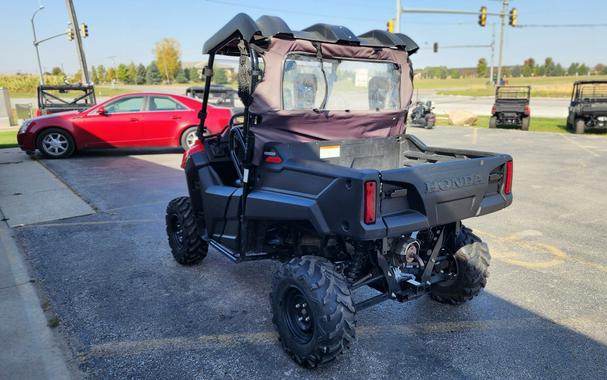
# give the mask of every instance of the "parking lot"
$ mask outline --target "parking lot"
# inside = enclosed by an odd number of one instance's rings
[[[607,297],[606,218],[607,141],[605,137],[466,128],[440,127],[433,130],[409,129],[429,145],[511,153],[515,161],[514,204],[504,211],[464,222],[489,243],[492,254],[491,275],[486,291],[473,301],[458,307],[439,304],[425,298],[405,304],[387,302],[357,314],[357,341],[352,350],[335,362],[315,370],[304,370],[293,363],[281,349],[272,323],[268,299],[273,262],[257,262],[235,265],[213,251],[198,267],[181,267],[172,259],[164,230],[164,209],[169,200],[186,193],[179,151],[113,151],[84,153],[67,160],[42,160],[44,165],[97,211],[91,215],[17,227],[17,236],[39,286],[41,297],[60,320],[59,331],[67,342],[72,363],[86,375],[98,378],[430,378],[604,378],[607,374]]]

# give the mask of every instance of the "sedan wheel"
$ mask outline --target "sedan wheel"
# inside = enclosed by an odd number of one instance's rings
[[[198,137],[196,133],[197,131],[197,127],[192,127],[187,129],[187,130],[183,132],[181,140],[181,147],[186,151],[190,149],[195,143],[198,139]]]
[[[43,155],[52,158],[61,158],[70,156],[75,151],[75,146],[72,138],[68,133],[58,129],[49,129],[40,136],[38,142],[38,148]]]

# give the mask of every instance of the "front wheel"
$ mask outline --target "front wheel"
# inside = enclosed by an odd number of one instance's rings
[[[304,256],[295,258],[280,266],[274,275],[272,283],[271,303],[273,314],[273,322],[277,328],[282,346],[295,362],[302,366],[309,368],[332,361],[355,341],[355,311],[350,291],[346,279],[336,271],[333,264],[324,258],[313,256]]]
[[[166,211],[166,230],[170,247],[175,260],[180,264],[188,266],[200,263],[206,257],[208,249],[208,243],[202,239],[198,231],[193,208],[189,197],[179,197],[169,202]]]
[[[430,294],[433,299],[441,303],[458,304],[468,301],[479,294],[482,288],[486,287],[487,279],[489,274],[488,269],[491,257],[487,245],[468,228],[462,227],[461,231],[456,240],[457,251],[451,258],[452,262],[447,272],[453,276],[452,278],[432,285]]]
[[[586,124],[585,120],[581,119],[577,119],[575,123],[575,133],[578,134],[584,134],[586,126]]]
[[[182,149],[186,151],[190,149],[195,143],[198,139],[198,137],[196,133],[197,131],[197,127],[190,127],[185,130],[182,134],[180,142]]]
[[[65,158],[71,156],[75,150],[75,144],[73,138],[67,131],[57,128],[50,128],[42,131],[37,140],[37,146],[42,155],[48,158]]]

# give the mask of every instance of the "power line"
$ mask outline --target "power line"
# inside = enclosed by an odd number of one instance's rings
[[[516,28],[586,28],[603,27],[607,27],[607,24],[521,24],[516,26]]]

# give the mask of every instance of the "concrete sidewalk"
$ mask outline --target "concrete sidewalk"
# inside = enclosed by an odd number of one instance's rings
[[[0,379],[68,379],[72,378],[57,340],[49,327],[31,278],[28,273],[21,254],[8,226],[5,222],[1,220],[0,225]]]
[[[38,162],[31,159],[17,149],[1,149],[0,154],[0,379],[68,379],[73,377],[60,348],[60,339],[49,327],[34,285],[35,281],[30,276],[22,254],[13,236],[11,227],[95,213],[92,208]]]
[[[95,213],[92,208],[38,162],[32,159],[17,148],[0,150],[0,209],[4,213],[7,223],[11,227],[85,215]]]

